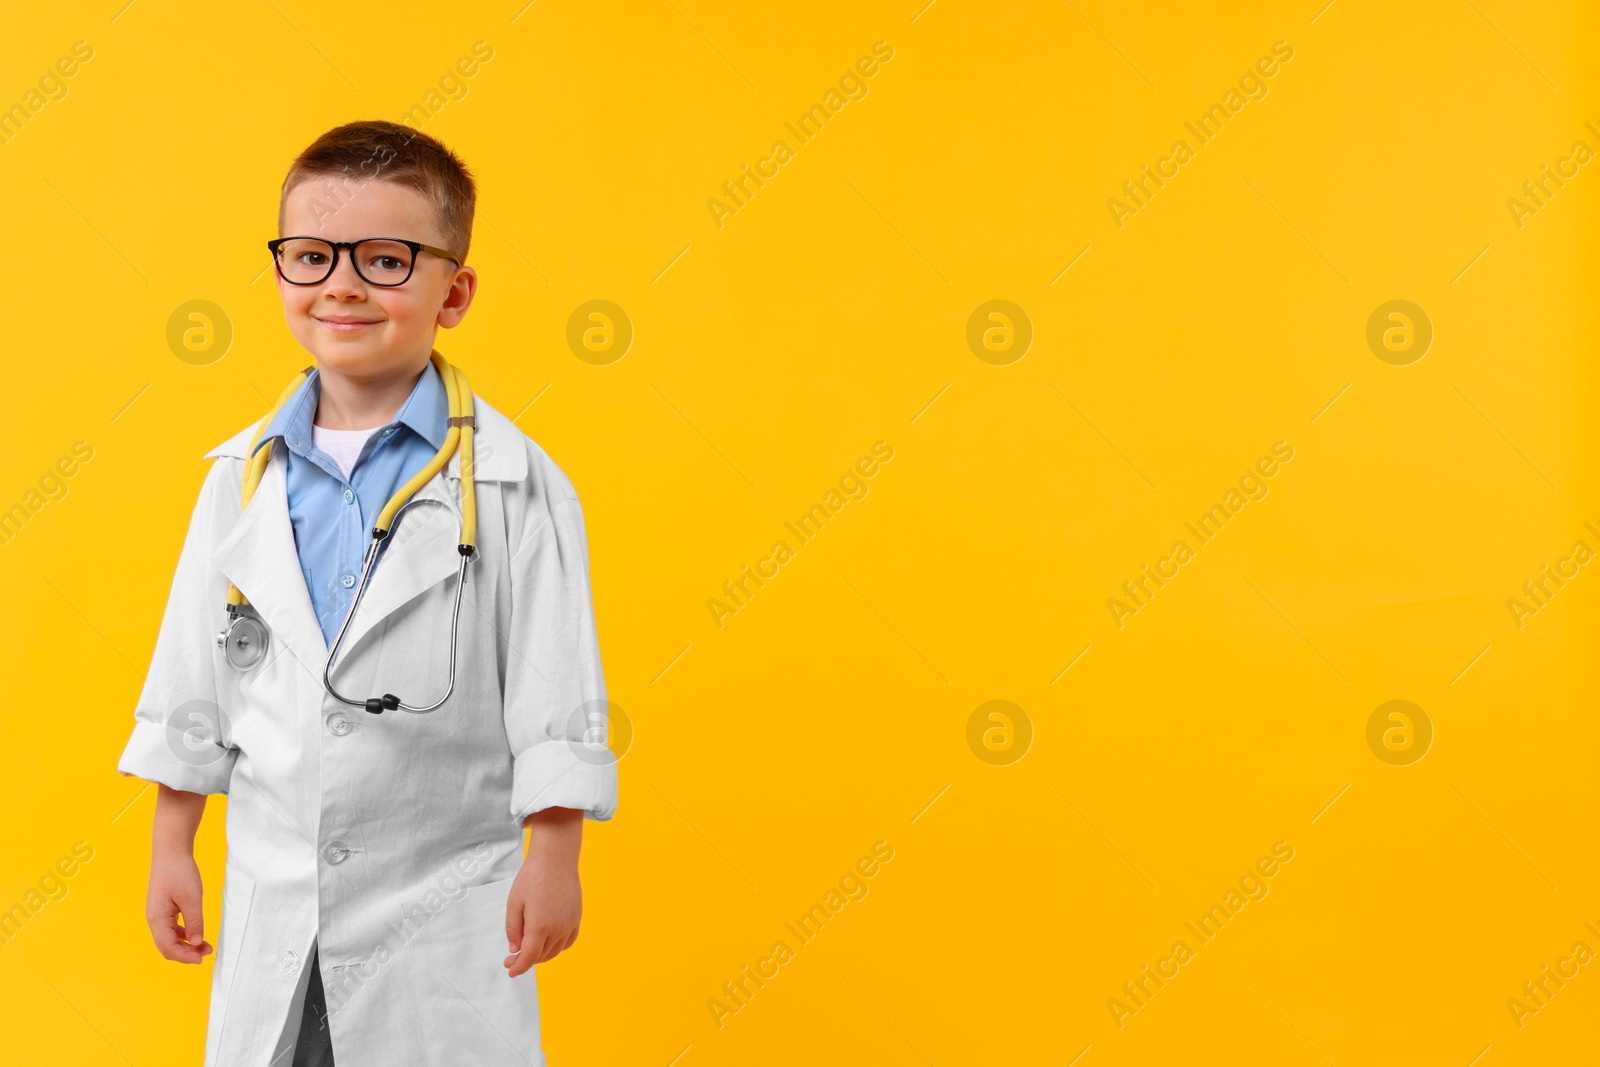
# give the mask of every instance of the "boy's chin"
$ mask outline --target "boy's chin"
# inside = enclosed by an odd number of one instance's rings
[[[414,368],[409,366],[411,360],[371,341],[363,343],[332,343],[322,340],[312,351],[319,367],[355,379],[382,379]]]
[[[369,373],[382,363],[381,354],[367,344],[333,343],[323,341],[312,350],[319,365],[342,373],[353,374]]]

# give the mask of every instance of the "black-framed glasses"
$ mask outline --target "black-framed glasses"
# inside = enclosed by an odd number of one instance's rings
[[[369,284],[387,287],[400,286],[410,279],[419,253],[426,252],[462,265],[460,259],[452,252],[419,242],[396,238],[369,238],[351,242],[331,242],[321,238],[291,235],[266,242],[279,274],[288,283],[298,285],[315,285],[325,281],[336,268],[341,250],[348,250],[357,274]]]

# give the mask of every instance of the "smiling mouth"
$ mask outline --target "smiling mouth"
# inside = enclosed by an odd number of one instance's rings
[[[313,316],[321,325],[338,332],[355,332],[369,326],[376,325],[379,320],[362,320],[340,321]]]

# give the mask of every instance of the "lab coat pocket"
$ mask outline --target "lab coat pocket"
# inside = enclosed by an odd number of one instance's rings
[[[213,1062],[227,1028],[229,1009],[235,998],[230,994],[240,965],[240,955],[249,921],[255,890],[254,880],[236,870],[225,871],[222,889],[222,912],[214,959],[213,989],[211,1001],[214,1011],[219,1013],[210,1028],[211,1036],[207,1062]],[[247,1012],[248,1005],[236,1009]]]
[[[409,973],[415,999],[413,1016],[421,1029],[427,1054],[418,1061],[432,1063],[478,1063],[509,1067],[543,1067],[545,1060],[541,1049],[537,989],[533,970],[511,979],[502,964],[506,955],[505,914],[513,877],[471,887],[459,900],[447,901],[415,939],[416,952]]]

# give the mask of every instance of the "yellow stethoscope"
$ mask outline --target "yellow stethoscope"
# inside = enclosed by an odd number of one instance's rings
[[[341,702],[376,714],[397,709],[415,713],[431,712],[444,704],[454,690],[458,623],[467,565],[475,555],[475,484],[473,470],[473,396],[464,373],[435,350],[430,357],[445,385],[449,411],[446,439],[432,460],[396,492],[376,518],[355,596],[330,650],[323,677],[325,690]],[[458,549],[461,557],[452,619],[448,686],[442,698],[428,706],[409,706],[392,693],[359,701],[338,693],[330,678],[340,647],[395,522],[406,508],[418,503],[443,503],[431,498],[411,499],[421,486],[442,469],[457,450],[461,457],[460,473],[461,531]],[[226,629],[217,635],[217,643],[231,667],[242,671],[251,669],[264,658],[271,638],[264,621],[236,586],[230,583],[226,606],[229,621]],[[270,460],[272,442],[255,451],[265,428],[315,368],[308,367],[286,388],[253,434],[242,483],[242,508],[248,506]]]

